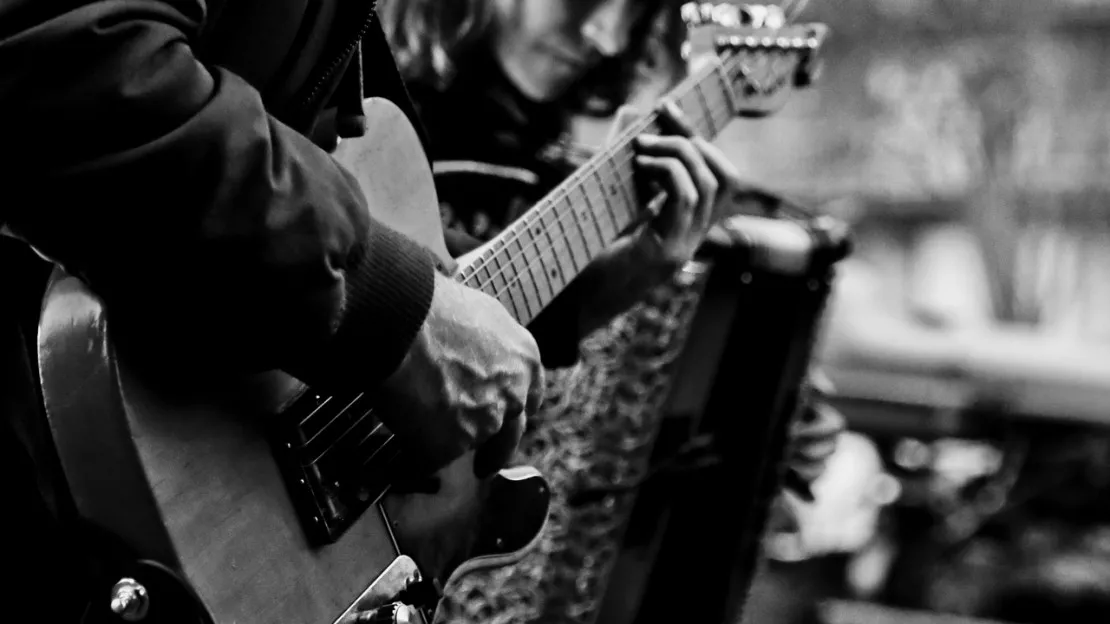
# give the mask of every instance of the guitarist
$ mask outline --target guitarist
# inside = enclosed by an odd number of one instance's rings
[[[0,448],[8,532],[2,536],[8,593],[46,622],[76,622],[89,595],[107,592],[86,582],[88,566],[68,524],[74,513],[36,394],[33,348],[39,303],[51,259],[88,282],[109,308],[117,341],[156,360],[160,368],[232,373],[280,368],[314,386],[336,391],[375,388],[385,400],[404,407],[386,424],[436,468],[477,446],[478,471],[489,475],[505,465],[519,441],[525,418],[542,400],[541,345],[552,339],[520,327],[496,300],[438,274],[429,252],[370,217],[356,180],[327,155],[339,138],[361,135],[361,92],[391,98],[403,109],[412,110],[369,1],[301,0],[4,0],[0,5],[0,123],[4,196],[0,204],[0,382]]]
[[[578,166],[568,148],[572,117],[589,108],[612,112],[629,102],[646,61],[665,68],[685,64],[678,49],[684,39],[677,3],[661,0],[466,0],[462,8],[436,0],[380,0],[379,14],[406,83],[429,134],[442,213],[453,253],[463,253],[497,234],[572,172]],[[676,110],[664,106],[662,118],[672,134],[642,137],[637,160],[641,174],[669,191],[669,200],[652,223],[620,240],[598,258],[529,327],[546,335],[564,335],[559,348],[544,351],[544,364],[552,368],[572,365],[577,360],[579,339],[631,307],[651,288],[666,280],[693,256],[712,224],[710,216],[744,186],[735,167],[720,150],[692,132]],[[803,497],[834,451],[836,437],[845,425],[842,416],[820,400],[829,385],[814,377],[806,417],[796,420],[790,459],[791,481]]]

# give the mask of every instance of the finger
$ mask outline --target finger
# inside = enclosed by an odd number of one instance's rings
[[[816,368],[810,371],[807,381],[812,390],[824,397],[830,396],[835,392],[835,388],[830,378],[820,368]]]
[[[796,445],[791,454],[792,458],[808,461],[818,462],[825,461],[835,453],[837,446],[837,439],[822,439],[813,441],[808,443]]]
[[[531,416],[537,413],[541,407],[545,396],[546,387],[545,380],[545,372],[542,366],[536,365],[533,372],[532,383],[528,391],[525,406],[525,412],[526,416]]]
[[[800,476],[790,470],[784,475],[783,488],[784,493],[792,493],[800,500],[807,503],[813,503],[816,499],[811,488],[811,482],[803,480]]]
[[[812,403],[804,410],[802,418],[795,419],[791,426],[791,436],[796,437],[830,437],[846,431],[846,421],[844,417],[839,411],[824,403]]]
[[[682,162],[695,184],[698,194],[698,201],[691,206],[694,210],[692,223],[697,224],[699,234],[704,233],[715,205],[720,187],[717,177],[692,140],[676,137],[659,137],[652,135],[641,135],[638,141],[641,153],[676,158]]]
[[[727,157],[721,149],[701,137],[695,137],[691,142],[697,150],[718,183],[718,194],[714,196],[712,203],[714,207],[723,199],[722,195],[727,192],[731,194],[746,187],[735,164]],[[706,214],[706,228],[719,218],[712,208]]]
[[[799,462],[790,464],[789,470],[801,480],[805,485],[813,484],[825,471],[827,466],[826,462]]]
[[[693,208],[698,202],[698,190],[689,173],[679,160],[672,158],[643,155],[638,155],[635,161],[645,175],[660,177],[662,184],[667,191],[669,200],[664,205],[655,221],[659,226],[657,230],[664,239],[669,240],[682,235],[689,230],[692,216]]]
[[[663,100],[658,107],[658,123],[664,134],[671,134],[689,138],[698,134],[692,123],[672,100]]]
[[[800,527],[796,512],[786,498],[780,495],[776,497],[772,503],[771,513],[768,530],[775,533],[795,533],[799,531]]]
[[[474,471],[476,476],[483,479],[495,473],[508,465],[511,461],[519,445],[526,427],[526,416],[524,411],[520,410],[513,416],[506,415],[501,429],[477,449],[474,462]]]
[[[607,145],[613,144],[625,130],[643,116],[639,110],[629,105],[623,105],[617,110],[604,143]]]

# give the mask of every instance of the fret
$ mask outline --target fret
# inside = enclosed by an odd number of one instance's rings
[[[523,293],[523,287],[518,277],[514,275],[511,279],[505,293],[508,298],[510,305],[506,307],[511,310],[515,319],[522,322],[531,316],[527,308],[527,301]]]
[[[714,73],[719,77],[724,98],[728,106],[724,114],[730,117],[738,113],[740,104],[736,97],[732,84],[729,71],[724,62],[718,60],[713,62],[714,68]]]
[[[528,312],[525,301],[520,290],[519,276],[514,262],[511,247],[516,237],[516,232],[511,228],[510,233],[513,237],[506,240],[506,244],[499,250],[498,257],[502,259],[501,270],[506,284],[498,290],[499,294],[498,298],[513,314],[516,319],[526,318]]]
[[[491,259],[494,269],[494,276],[490,283],[492,287],[496,292],[504,289],[507,284],[507,278],[502,260],[505,250],[504,246],[500,245],[496,250]]]
[[[619,218],[614,212],[612,203],[609,197],[608,184],[601,172],[601,166],[608,163],[612,159],[606,159],[599,162],[599,166],[593,170],[593,180],[597,183],[600,197],[606,213],[611,219],[613,223],[615,231],[621,231],[623,228]]]
[[[630,188],[633,177],[632,159],[634,155],[633,148],[626,146],[606,162],[610,174],[609,188],[609,195],[616,201],[621,202],[624,227],[634,222],[639,211],[638,199],[634,188]]]
[[[492,281],[494,273],[489,262],[484,259],[479,261],[475,275],[478,286],[479,289],[485,291],[488,286]]]
[[[733,118],[727,94],[722,91],[716,80],[713,80],[716,74],[715,70],[705,75],[703,82],[704,89],[711,111],[711,115],[713,119],[717,134],[717,136],[729,125]]]
[[[567,275],[571,274],[563,265],[563,258],[565,248],[557,238],[559,221],[558,215],[548,208],[546,208],[538,213],[548,244],[543,255],[545,259],[542,263],[548,274],[548,279],[553,291],[553,297],[563,290],[568,280]],[[546,258],[551,257],[553,262],[549,265]]]
[[[577,186],[582,196],[589,220],[593,222],[599,234],[599,252],[605,248],[613,238],[612,234],[606,232],[603,227],[603,220],[594,208],[593,204],[590,200],[585,179]]]
[[[706,98],[702,88],[702,81],[700,80],[694,84],[694,92],[703,112],[703,117],[706,128],[702,136],[715,137],[718,131],[713,116],[712,108]]]
[[[472,285],[471,282],[474,272],[474,265],[469,265],[462,268],[456,276],[456,280],[468,285]]]
[[[564,198],[567,205],[567,209],[573,220],[585,248],[587,259],[586,264],[598,255],[604,248],[600,230],[588,213],[588,209],[578,206],[573,202],[569,193],[565,193]],[[596,232],[597,239],[595,243],[591,246],[591,232]],[[584,225],[582,221],[589,221],[590,225]]]
[[[698,122],[699,121],[693,114],[694,103],[689,100],[691,100],[692,90],[684,90],[675,101],[676,104],[687,118],[695,127],[695,131],[701,133]]]
[[[554,290],[549,280],[548,275],[542,261],[542,227],[536,221],[534,212],[524,218],[527,223],[529,242],[522,251],[527,267],[527,274],[530,279],[537,298],[537,303],[532,315],[538,314],[554,296]]]
[[[706,131],[703,127],[704,120],[701,115],[699,109],[700,108],[697,94],[693,87],[684,91],[679,101],[679,105],[688,118],[692,123],[696,132],[704,137]]]
[[[583,192],[587,197],[592,193],[595,197],[590,205],[595,213],[601,213],[598,220],[601,220],[601,216],[605,217],[604,221],[610,227],[603,242],[606,247],[614,240],[622,228],[608,201],[604,183],[602,179],[598,168],[594,168],[589,177],[583,180],[582,185]],[[602,209],[598,210],[598,202]],[[600,203],[596,199],[600,197]]]
[[[526,312],[520,299],[514,292],[514,287],[517,283],[511,272],[510,266],[510,275],[506,275],[506,282],[504,287],[497,289],[496,293],[496,297],[506,309],[510,311],[515,318],[519,319],[523,317]]]
[[[522,299],[524,313],[520,318],[530,319],[539,312],[541,305],[539,298],[539,292],[534,280],[528,280],[526,276],[529,268],[525,252],[526,248],[532,243],[529,239],[531,233],[526,223],[521,219],[517,234],[513,240],[514,249],[511,253],[511,259],[516,287],[514,294],[519,293]]]
[[[552,203],[544,208],[555,216],[555,221],[558,227],[558,235],[566,244],[566,252],[572,266],[572,274],[564,283],[568,283],[573,280],[590,261],[590,257],[587,249],[579,253],[578,246],[580,238],[567,224],[568,219],[575,220],[573,210],[563,215],[557,208],[557,204]],[[581,233],[580,226],[577,232]]]
[[[733,115],[728,97],[728,93],[722,92],[721,86],[716,78],[720,62],[716,61],[712,67],[707,68],[699,75],[698,82],[700,93],[706,108],[707,124],[710,128],[712,133],[709,138],[717,136],[731,122]]]

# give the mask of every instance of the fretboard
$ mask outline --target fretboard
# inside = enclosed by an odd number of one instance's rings
[[[633,179],[634,138],[639,134],[658,131],[656,113],[648,114],[629,127],[487,245],[486,252],[459,272],[461,281],[500,300],[522,325],[532,321],[587,265],[641,217],[642,209],[652,197],[642,197]],[[767,65],[767,56],[743,53],[712,61],[674,88],[666,97],[675,102],[700,135],[711,140],[742,110],[758,111],[766,100],[782,87],[783,76],[789,76],[793,67],[775,67],[760,85],[752,80],[753,65]],[[778,55],[777,63],[787,63],[791,60]]]

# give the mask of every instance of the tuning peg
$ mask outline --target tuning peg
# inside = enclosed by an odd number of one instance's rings
[[[807,51],[801,57],[796,67],[793,79],[794,84],[796,88],[805,88],[810,86],[820,78],[824,65],[823,60],[812,53]]]
[[[796,48],[801,52],[793,77],[794,85],[798,88],[804,88],[810,86],[820,78],[824,64],[819,54],[820,42],[819,33],[811,30],[806,37],[800,39]]]
[[[718,4],[707,2],[687,2],[681,6],[681,18],[689,28],[695,28],[710,24],[719,24],[720,20],[729,20],[728,13],[735,12],[735,8],[727,4]]]
[[[729,28],[735,28],[745,26],[752,26],[752,14],[746,10],[749,5],[739,5],[730,3],[694,2],[689,2],[682,5],[681,10],[681,17],[688,27],[695,28],[707,25],[712,25]],[[755,12],[761,16],[763,12],[757,8]]]
[[[786,14],[780,5],[718,3],[706,2],[688,2],[681,6],[681,17],[688,27],[693,28],[710,25],[727,28],[779,29],[786,25]]]
[[[778,29],[783,28],[786,24],[786,17],[784,12],[780,6],[776,5],[737,5],[741,18],[741,24],[752,28],[763,29]]]

